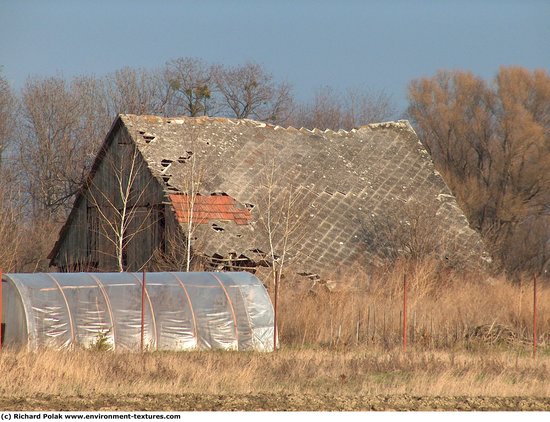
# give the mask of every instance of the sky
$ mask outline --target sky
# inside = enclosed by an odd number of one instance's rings
[[[486,79],[493,79],[500,66],[520,65],[532,69],[550,69],[550,0],[378,0],[188,0],[0,0],[0,71],[17,92],[29,77],[95,75],[99,77],[126,66],[150,69],[161,67],[169,60],[180,57],[199,57],[208,62],[235,65],[251,61],[262,64],[277,80],[291,82],[296,99],[310,101],[319,87],[330,86],[341,92],[350,89],[387,93],[401,111],[406,108],[407,85],[412,79],[433,75],[439,68],[468,70]]]

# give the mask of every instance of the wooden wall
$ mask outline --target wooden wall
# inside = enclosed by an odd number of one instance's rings
[[[60,242],[57,255],[52,262],[62,271],[118,271],[117,254],[114,243],[118,241],[121,221],[120,215],[124,212],[127,225],[124,243],[125,271],[139,271],[150,259],[155,250],[163,240],[163,232],[167,224],[166,213],[172,213],[160,185],[153,177],[131,139],[121,124],[111,134],[105,146],[103,158],[96,164],[96,171],[86,190],[77,201],[70,217],[70,221]],[[130,194],[126,194],[128,187]]]

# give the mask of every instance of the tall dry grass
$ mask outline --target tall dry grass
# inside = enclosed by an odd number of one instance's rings
[[[297,346],[317,346],[376,345],[391,348],[401,343],[403,335],[403,282],[405,275],[407,280],[407,331],[408,343],[418,348],[443,348],[481,345],[496,346],[509,345],[515,347],[527,346],[533,342],[533,278],[512,282],[503,277],[490,278],[482,274],[467,274],[440,270],[436,263],[431,261],[417,262],[398,261],[393,265],[368,276],[357,272],[342,275],[338,284],[345,287],[336,293],[323,288],[309,289],[300,289],[290,284],[281,288],[280,335],[282,344]],[[538,286],[538,341],[541,346],[548,345],[550,338],[550,287],[540,279]]]

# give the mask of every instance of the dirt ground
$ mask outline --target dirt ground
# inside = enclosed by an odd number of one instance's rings
[[[550,398],[516,397],[419,397],[402,395],[388,396],[352,396],[293,394],[272,396],[267,394],[227,395],[192,394],[174,395],[162,394],[158,395],[99,395],[91,397],[79,396],[51,396],[45,395],[23,398],[0,398],[0,409],[6,411],[186,411],[391,411],[427,411],[431,410],[462,411],[476,410],[481,411],[550,411]]]

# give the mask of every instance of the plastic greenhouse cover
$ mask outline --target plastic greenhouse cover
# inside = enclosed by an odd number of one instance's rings
[[[162,273],[145,273],[144,328],[144,347],[149,350],[175,350],[216,349],[273,351],[273,308],[265,287],[254,275],[245,272],[217,273],[206,272],[196,273]],[[141,346],[142,296],[143,273],[38,273],[34,274],[5,274],[4,278],[12,281],[20,295],[25,313],[27,332],[21,333],[22,343],[28,343],[30,348],[51,347],[67,349],[74,346],[93,347],[99,342],[106,343],[112,350],[139,350]],[[10,315],[6,315],[6,324],[10,323]]]

